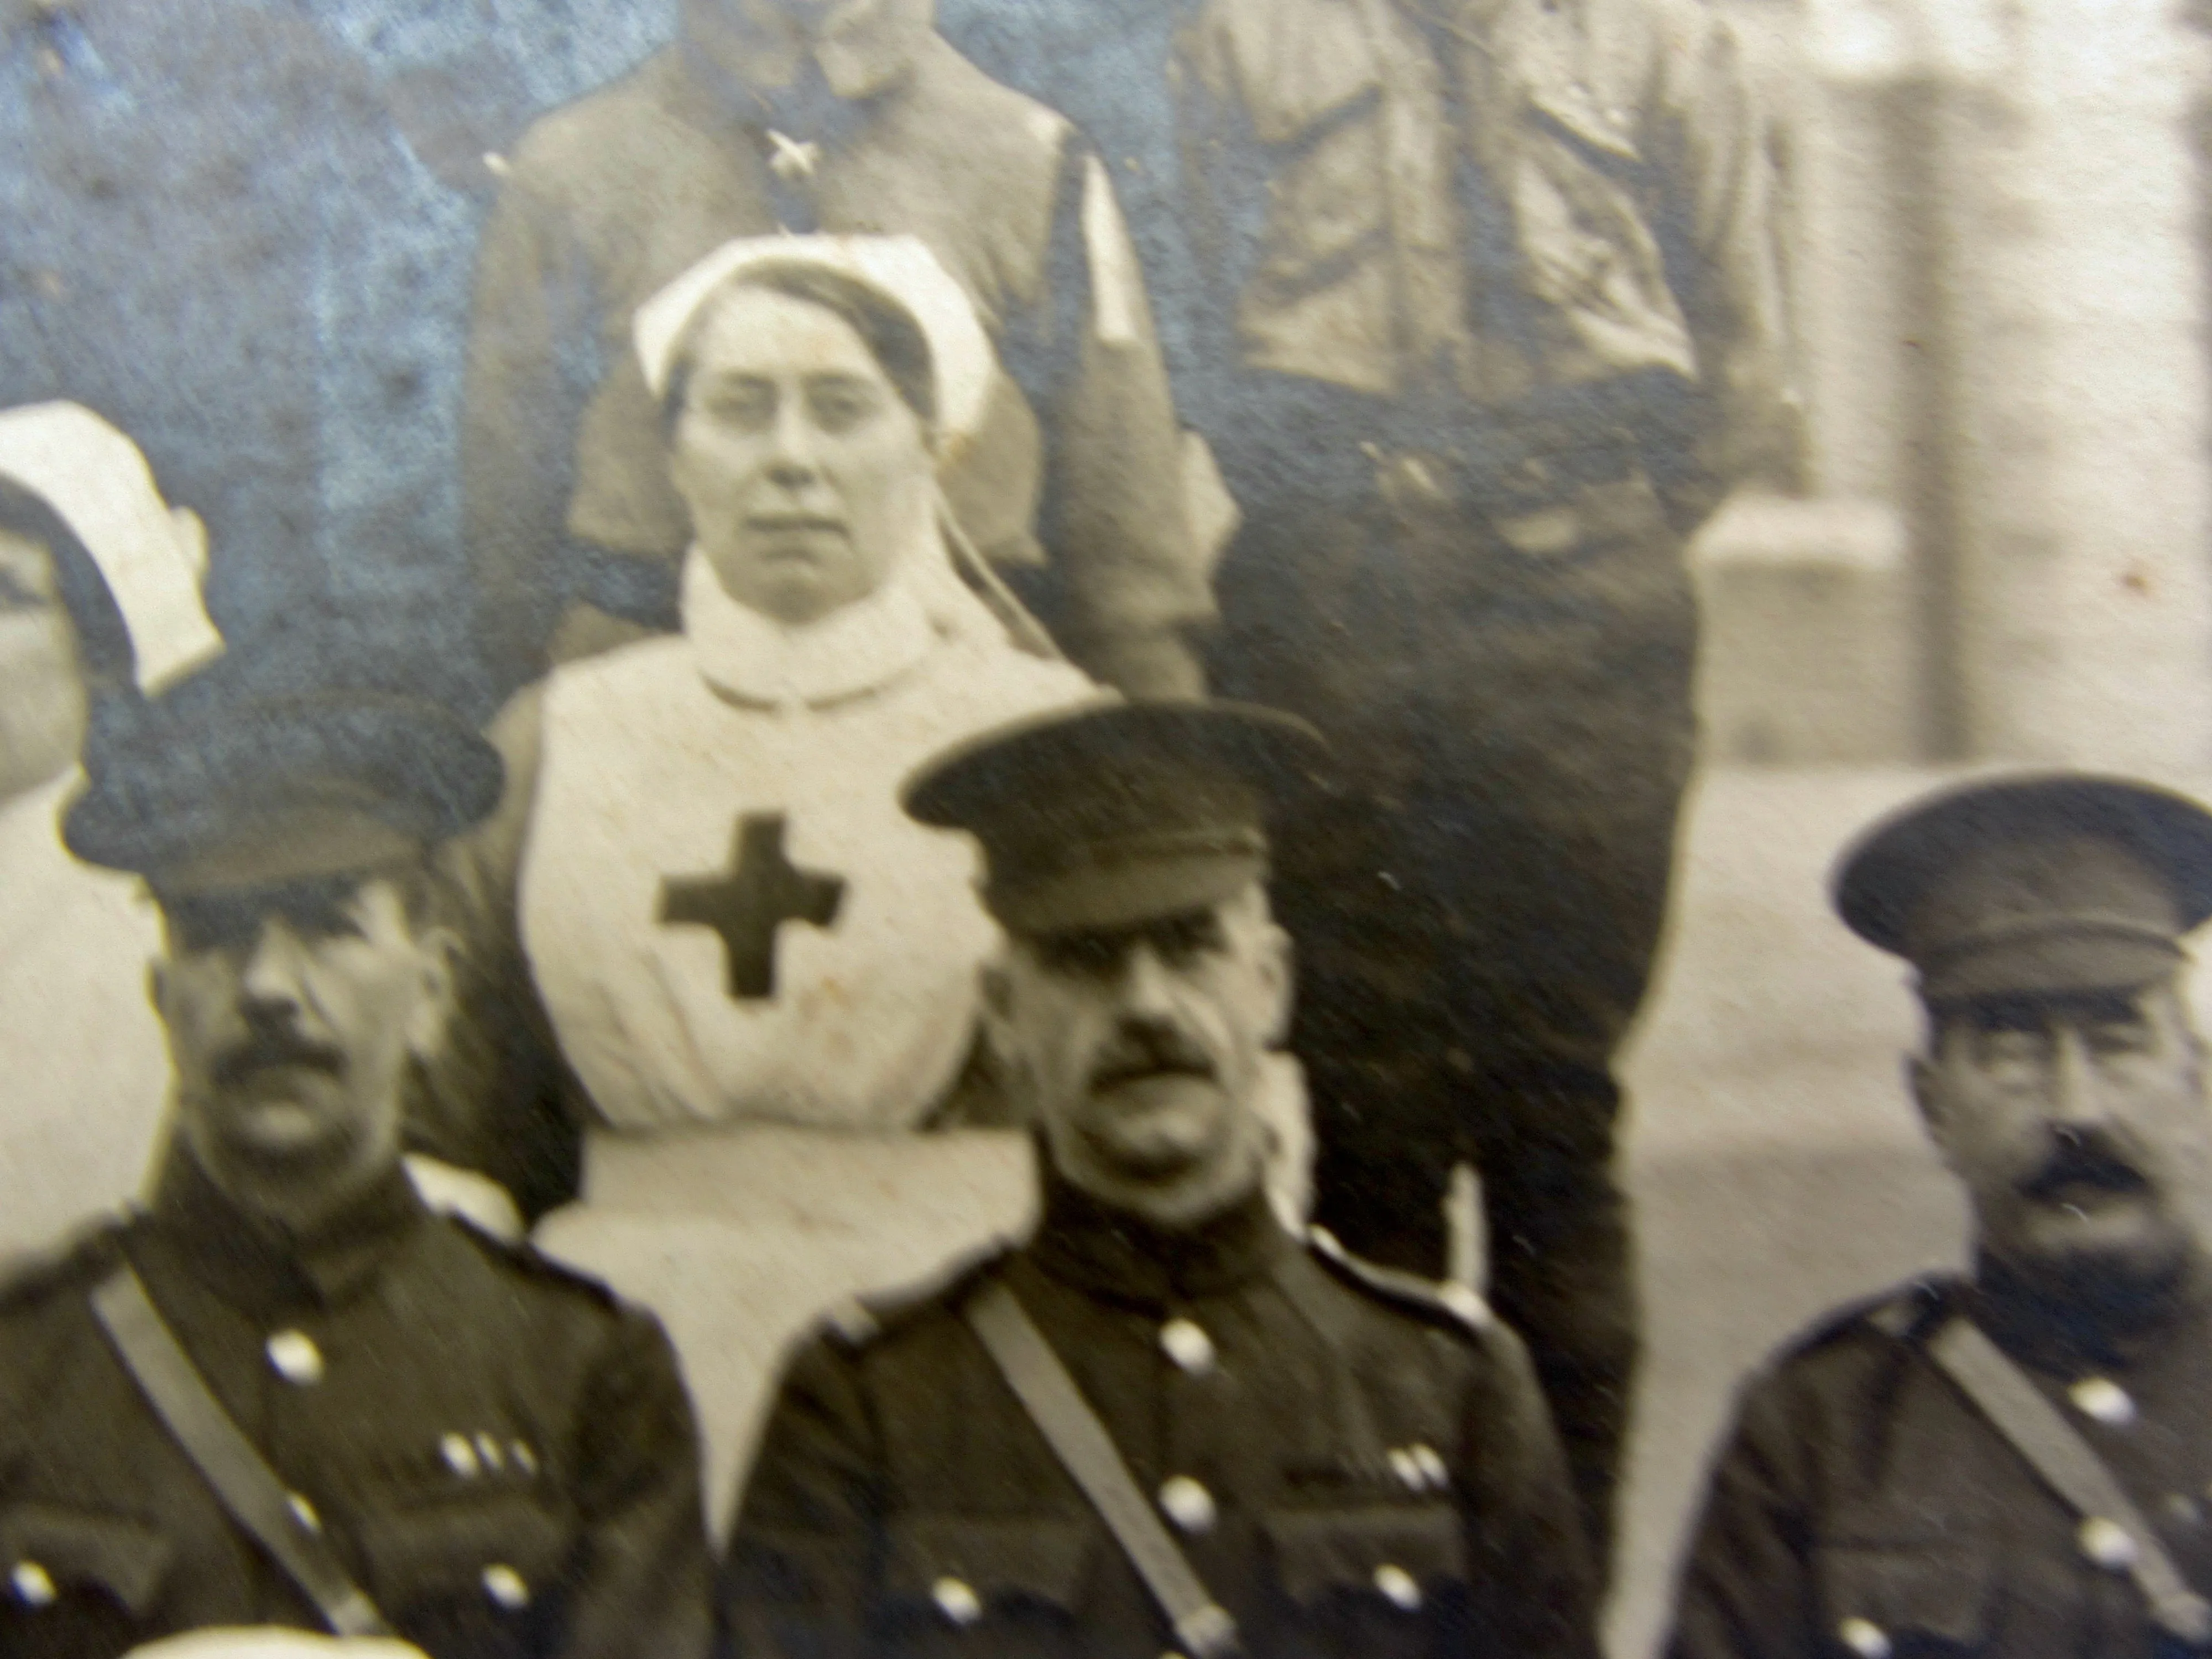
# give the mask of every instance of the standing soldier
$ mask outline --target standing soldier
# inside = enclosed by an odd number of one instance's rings
[[[2183,990],[2184,937],[2212,915],[2212,815],[2185,798],[2122,780],[2060,774],[1972,784],[1918,801],[1865,836],[1841,866],[1837,906],[1855,932],[1914,965],[1927,1031],[1909,1076],[1928,1133],[1966,1192],[1974,1224],[1972,1273],[1916,1283],[1829,1318],[1747,1389],[1732,1439],[1718,1462],[1681,1588],[1672,1659],[1873,1659],[1966,1652],[2009,1659],[2179,1659],[2212,1645],[2212,1107],[2204,1092],[2204,1048]]]
[[[1348,761],[1340,799],[1285,847],[1277,892],[1306,966],[1297,1049],[1308,1066],[1321,1144],[1317,1215],[1359,1251],[1433,1273],[1443,1259],[1440,1197],[1454,1161],[1471,1156],[1483,1182],[1496,1305],[1528,1338],[1596,1537],[1606,1536],[1638,1339],[1627,1217],[1610,1170],[1620,1097],[1611,1064],[1645,990],[1665,909],[1677,812],[1693,754],[1691,677],[1697,627],[1683,541],[1785,427],[1767,174],[1730,37],[1698,0],[1206,0],[1176,44],[1188,221],[1200,252],[1198,349],[1213,386],[1193,400],[1246,520],[1216,580],[1223,624],[1210,664],[1218,690],[1310,718]]]
[[[963,288],[988,328],[1003,373],[988,420],[946,485],[952,514],[975,554],[1013,572],[1070,655],[1095,677],[1134,693],[1190,692],[1200,681],[1188,629],[1210,621],[1212,606],[1183,509],[1180,439],[1135,258],[1106,172],[1065,118],[989,80],[935,33],[929,0],[684,0],[680,38],[629,76],[538,122],[520,142],[482,247],[464,429],[465,525],[496,668],[509,685],[556,656],[577,656],[677,623],[676,568],[692,529],[665,475],[655,406],[628,347],[638,306],[730,238],[798,233],[915,235]]]
[[[1010,937],[984,982],[992,1039],[1037,1128],[1043,1212],[1032,1237],[918,1297],[848,1310],[791,1361],[728,1548],[722,1607],[745,1656],[890,1656],[952,1651],[1152,1659],[1158,1654],[1595,1656],[1592,1589],[1565,1465],[1520,1345],[1468,1291],[1449,1297],[1285,1231],[1261,1190],[1267,1135],[1258,1080],[1290,1009],[1290,946],[1267,906],[1263,806],[1304,787],[1320,749],[1309,727],[1272,713],[1199,704],[1094,706],[1007,727],[939,757],[907,789],[908,809],[926,823],[974,831],[986,853],[985,900]]]
[[[249,698],[217,670],[181,684],[95,752],[65,832],[80,857],[143,875],[162,910],[167,944],[151,986],[174,1064],[179,1128],[152,1206],[15,1276],[0,1295],[0,1654],[116,1656],[192,1631],[271,1626],[404,1641],[435,1659],[582,1655],[682,1659],[706,1645],[706,1553],[691,1419],[667,1344],[652,1321],[547,1262],[428,1212],[402,1172],[401,1076],[434,1035],[448,994],[450,940],[428,918],[428,847],[488,811],[500,788],[497,756],[463,724],[426,703],[342,694]]]

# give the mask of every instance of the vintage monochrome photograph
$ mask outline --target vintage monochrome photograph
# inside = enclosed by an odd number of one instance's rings
[[[2212,18],[2193,0],[0,0],[0,1659],[2172,1659],[2212,1651],[2212,979],[2191,965],[2212,892]]]

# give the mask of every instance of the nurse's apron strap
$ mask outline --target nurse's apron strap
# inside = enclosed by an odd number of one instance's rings
[[[1104,1523],[1166,1616],[1182,1650],[1198,1659],[1222,1659],[1240,1650],[1235,1621],[1213,1599],[1139,1487],[1109,1433],[1050,1346],[1008,1285],[994,1279],[967,1299],[963,1314],[1009,1387]]]
[[[161,1316],[133,1267],[126,1261],[96,1287],[90,1298],[94,1315],[142,1394],[231,1519],[250,1535],[316,1607],[331,1631],[340,1637],[390,1637],[396,1635],[374,1602],[348,1575],[304,1501],[295,1498],[223,1407]]]
[[[2100,1520],[2124,1530],[2133,1548],[2125,1568],[2145,1598],[2154,1622],[2168,1634],[2193,1647],[2212,1645],[2212,1604],[2188,1584],[2152,1527],[2091,1445],[2008,1357],[1965,1314],[1954,1314],[1926,1342],[1926,1352],[2045,1483],[2086,1522]]]

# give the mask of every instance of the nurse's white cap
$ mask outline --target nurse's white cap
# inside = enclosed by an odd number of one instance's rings
[[[665,393],[677,345],[704,301],[737,272],[763,264],[800,264],[833,270],[879,290],[904,307],[914,316],[928,341],[934,366],[939,434],[954,439],[971,437],[981,423],[998,362],[971,301],[925,242],[912,235],[777,235],[733,239],[707,255],[640,306],[633,319],[633,337],[647,386],[657,400]]]
[[[0,410],[0,475],[40,498],[74,532],[96,566],[130,633],[137,686],[150,696],[221,653],[224,645],[201,599],[205,544],[198,520],[185,511],[173,511],[161,498],[146,459],[131,439],[96,414],[74,403],[56,402]]]

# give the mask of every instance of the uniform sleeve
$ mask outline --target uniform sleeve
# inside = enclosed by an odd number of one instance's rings
[[[1790,383],[1784,288],[1781,274],[1778,190],[1765,143],[1765,128],[1729,28],[1698,0],[1662,0],[1674,6],[1662,15],[1651,107],[1650,158],[1666,193],[1658,223],[1670,282],[1696,343],[1705,404],[1686,467],[1669,494],[1680,520],[1700,520],[1734,484],[1753,472],[1786,480],[1799,465],[1802,425]]]
[[[555,556],[564,543],[579,424],[599,371],[597,286],[586,257],[560,210],[520,171],[505,185],[489,217],[480,245],[467,354],[460,447],[464,538],[476,580],[479,640],[501,690],[510,690],[543,668],[542,652],[565,598],[546,580]]]
[[[1048,450],[1038,528],[1057,565],[1051,620],[1067,654],[1094,678],[1133,696],[1194,694],[1203,684],[1189,634],[1213,619],[1210,583],[1185,508],[1182,439],[1138,259],[1107,171],[1086,144],[1069,135],[1055,202],[1047,293],[1029,345],[1014,352],[1008,367],[1042,417]]]
[[[1595,1659],[1600,1651],[1595,1627],[1600,1595],[1565,1457],[1522,1342],[1502,1326],[1493,1325],[1483,1337],[1487,1359],[1469,1401],[1465,1443],[1475,1449],[1475,1468],[1461,1481],[1475,1601],[1471,1653],[1514,1659]]]
[[[559,1655],[596,1659],[695,1659],[708,1651],[711,1629],[710,1558],[705,1532],[697,1432],[672,1347],[652,1316],[629,1310],[613,1332],[581,1404],[576,1502],[586,1533],[578,1577],[570,1587]]]
[[[819,1337],[799,1352],[787,1370],[740,1503],[721,1570],[718,1596],[722,1650],[748,1659],[850,1659],[865,1652],[881,1543],[883,1457],[876,1424],[867,1406],[855,1358]]]
[[[521,947],[518,921],[520,872],[536,793],[544,711],[543,688],[532,686],[510,701],[487,732],[507,765],[504,793],[492,816],[469,834],[447,843],[439,853],[441,918],[455,937],[455,1005],[441,1046],[420,1067],[410,1092],[408,1132],[410,1148],[500,1181],[531,1219],[574,1195],[580,1135],[569,1103],[581,1096],[562,1060]]]
[[[1794,1659],[1820,1650],[1812,1626],[1811,1530],[1796,1447],[1799,1443],[1781,1381],[1771,1379],[1751,1389],[1727,1446],[1714,1466],[1703,1510],[1680,1577],[1668,1659]]]

